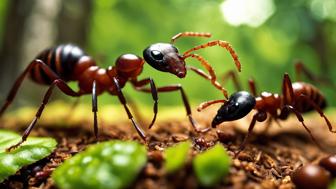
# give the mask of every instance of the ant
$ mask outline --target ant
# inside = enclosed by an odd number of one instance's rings
[[[219,109],[211,124],[213,128],[214,128],[221,123],[227,121],[232,121],[240,119],[244,117],[254,109],[256,111],[248,128],[248,132],[240,146],[238,153],[244,149],[247,140],[252,132],[257,121],[262,122],[266,121],[269,114],[268,127],[273,119],[278,123],[278,120],[286,120],[292,112],[298,120],[309,134],[314,143],[322,149],[318,142],[314,137],[309,129],[305,124],[302,114],[314,110],[318,112],[324,119],[330,132],[336,133],[327,117],[324,114],[322,110],[326,107],[327,103],[325,98],[318,88],[317,88],[311,84],[300,81],[292,83],[291,79],[287,73],[285,73],[283,78],[282,87],[282,94],[263,92],[257,97],[255,82],[251,79],[249,81],[249,86],[251,93],[244,91],[239,91],[231,95],[228,100],[214,100],[201,103],[198,108],[198,112],[216,103],[224,103]],[[296,66],[296,73],[298,74],[303,73],[309,76],[312,76],[300,61]],[[231,70],[225,77],[232,76],[235,86],[239,88],[237,77]]]
[[[60,45],[43,51],[32,61],[16,80],[0,110],[0,118],[13,100],[26,75],[29,75],[32,80],[39,84],[50,85],[34,118],[23,134],[21,141],[9,148],[8,151],[21,145],[27,138],[39,119],[55,87],[59,88],[64,94],[74,97],[78,97],[88,94],[92,94],[92,110],[94,117],[94,132],[96,139],[98,136],[98,127],[97,114],[98,110],[97,101],[97,96],[106,91],[113,95],[117,95],[134,127],[142,139],[146,141],[146,136],[144,131],[138,125],[128,107],[122,89],[128,81],[133,85],[136,90],[144,92],[151,93],[154,101],[153,110],[154,116],[149,126],[150,129],[156,120],[158,109],[158,92],[180,91],[188,117],[192,125],[197,131],[196,122],[192,117],[191,110],[186,94],[180,84],[165,86],[156,88],[154,81],[149,77],[138,81],[138,77],[141,73],[145,62],[157,70],[173,74],[180,78],[185,78],[187,68],[192,70],[208,80],[227,97],[227,92],[216,80],[216,76],[212,67],[202,56],[192,53],[193,51],[217,45],[227,50],[233,58],[239,72],[241,67],[238,57],[229,43],[221,40],[215,40],[192,48],[181,55],[173,44],[175,40],[181,37],[211,37],[211,33],[188,32],[184,32],[176,35],[171,38],[171,43],[160,43],[152,44],[143,51],[143,58],[133,54],[124,54],[118,57],[114,66],[111,66],[106,69],[98,67],[94,60],[78,47],[71,44]],[[190,57],[194,58],[200,62],[205,69],[209,72],[211,76],[207,76],[203,70],[191,67],[185,65],[185,59]],[[74,91],[66,83],[70,81],[78,81],[79,91]],[[149,84],[151,88],[145,88]]]

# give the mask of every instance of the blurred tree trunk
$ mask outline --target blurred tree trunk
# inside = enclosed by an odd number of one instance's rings
[[[92,9],[92,0],[32,0],[28,1],[22,0],[10,0],[8,6],[8,10],[4,29],[3,44],[1,44],[0,57],[1,58],[0,67],[2,74],[0,74],[0,89],[2,91],[0,98],[3,99],[18,76],[35,57],[41,50],[60,43],[69,42],[84,46],[86,42]],[[29,102],[34,101],[41,101],[45,89],[30,82],[25,82],[23,89],[25,96],[25,101]]]
[[[57,41],[60,43],[67,43],[71,42],[76,44],[82,47],[85,47],[87,39],[90,26],[90,22],[92,14],[93,6],[93,0],[62,0],[62,6],[59,17],[57,25],[58,31],[58,36]]]
[[[329,76],[329,69],[330,67],[328,63],[328,59],[327,55],[328,53],[327,46],[328,46],[326,42],[328,35],[325,33],[323,29],[325,28],[325,23],[321,22],[320,23],[316,23],[316,34],[312,41],[310,43],[312,47],[317,53],[319,60],[320,58],[320,63],[321,75],[324,76]]]
[[[25,32],[24,28],[26,27],[25,24],[28,19],[27,15],[31,14],[34,5],[34,1],[11,0],[8,4],[8,8],[7,15],[5,19],[5,25],[3,35],[3,42],[0,46],[1,46],[0,53],[0,68],[1,72],[0,77],[0,91],[8,91],[10,85],[12,85],[12,81],[17,72],[19,68],[19,56],[21,49],[23,39],[23,35]]]

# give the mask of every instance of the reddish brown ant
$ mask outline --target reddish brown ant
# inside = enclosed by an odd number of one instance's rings
[[[97,102],[97,96],[105,91],[113,95],[117,95],[133,125],[142,139],[146,140],[146,136],[144,132],[135,121],[126,103],[126,100],[121,90],[129,80],[136,90],[147,92],[151,92],[154,102],[154,116],[149,128],[154,124],[157,113],[157,103],[158,99],[157,92],[161,92],[180,91],[189,119],[193,127],[198,131],[196,125],[196,121],[192,118],[190,106],[185,92],[180,84],[165,86],[156,88],[153,80],[150,78],[139,80],[137,78],[142,71],[143,67],[145,61],[157,70],[171,73],[180,78],[184,78],[186,74],[186,70],[189,69],[211,81],[214,86],[219,89],[227,96],[227,92],[216,80],[216,76],[213,69],[210,65],[202,56],[191,53],[194,51],[212,46],[218,45],[229,51],[239,71],[241,67],[238,57],[228,42],[216,40],[194,47],[180,55],[176,47],[171,44],[180,37],[188,36],[195,37],[211,37],[210,33],[187,32],[176,34],[171,40],[171,43],[157,43],[151,45],[143,51],[143,58],[132,54],[125,54],[118,57],[115,66],[111,66],[106,69],[98,67],[93,59],[85,54],[79,47],[70,44],[57,46],[43,51],[33,60],[16,80],[9,93],[4,104],[0,110],[0,117],[14,99],[21,84],[27,74],[29,74],[32,80],[40,84],[50,85],[44,96],[43,100],[33,120],[25,131],[20,142],[10,147],[9,150],[19,146],[24,142],[40,117],[52,93],[53,88],[56,86],[65,94],[74,97],[78,97],[87,94],[92,94],[92,109],[94,116],[94,131],[96,138],[98,134],[97,111],[98,111]],[[184,60],[191,57],[201,62],[202,66],[209,72],[210,76],[205,76],[205,72],[194,67],[186,66]],[[71,89],[67,84],[68,81],[77,81],[79,88],[77,92]],[[150,89],[144,87],[150,83]]]
[[[326,101],[324,96],[316,87],[311,84],[303,82],[296,82],[292,83],[288,74],[286,72],[283,77],[282,90],[282,94],[271,93],[267,92],[262,92],[260,96],[256,96],[256,88],[253,80],[248,81],[251,93],[244,91],[239,91],[231,95],[228,100],[214,100],[201,103],[197,110],[200,111],[216,103],[224,103],[219,109],[211,124],[214,127],[223,122],[228,121],[232,121],[240,119],[246,116],[250,112],[255,108],[256,111],[248,128],[248,132],[239,148],[239,152],[244,149],[246,143],[248,138],[252,132],[257,121],[262,122],[266,120],[269,114],[270,116],[268,126],[273,119],[275,121],[287,119],[290,113],[294,113],[303,126],[309,134],[312,140],[321,148],[321,147],[314,137],[309,129],[305,124],[302,114],[314,110],[318,112],[320,116],[324,118],[330,132],[336,133],[327,117],[323,113],[322,109],[326,107]],[[231,71],[230,75],[236,78],[236,77]],[[303,70],[296,70],[300,72]],[[238,81],[234,79],[235,83]],[[296,67],[300,69],[299,66]]]

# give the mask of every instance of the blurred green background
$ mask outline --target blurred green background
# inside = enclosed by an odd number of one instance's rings
[[[126,0],[99,0],[95,1],[85,0],[37,0],[26,2],[22,0],[1,0],[0,5],[0,68],[1,72],[0,81],[1,92],[0,100],[3,101],[14,80],[25,67],[42,49],[57,44],[67,42],[78,44],[90,55],[95,58],[101,67],[107,67],[114,64],[117,57],[124,53],[132,53],[142,56],[142,50],[152,43],[161,42],[169,42],[172,36],[183,31],[209,32],[213,34],[212,39],[196,38],[181,38],[175,43],[181,52],[213,39],[228,40],[236,51],[242,64],[242,72],[238,75],[247,90],[247,79],[252,77],[256,80],[259,91],[280,92],[284,72],[288,72],[295,81],[294,66],[293,61],[300,59],[317,75],[325,77],[335,83],[336,76],[334,59],[336,51],[336,0],[330,0],[181,0],[148,0],[144,1]],[[173,75],[157,71],[145,64],[144,70],[139,78],[153,77],[157,86],[163,86],[169,84],[182,83],[195,110],[196,105],[206,100],[223,98],[222,94],[207,81],[190,71],[184,79],[180,79]],[[197,52],[209,61],[219,77],[229,70],[235,69],[233,61],[227,51],[219,47],[211,47]],[[46,88],[27,81],[23,85],[18,98],[14,103],[18,106],[29,104],[38,105]],[[148,106],[152,104],[152,99],[150,95],[137,92],[128,84],[123,91],[138,104]],[[159,94],[161,106],[179,106],[183,104],[179,92]],[[329,103],[334,105],[335,89],[325,85],[315,83],[327,96]],[[118,104],[117,98],[106,94],[99,97],[99,104]],[[197,61],[188,58],[187,64],[202,68]],[[224,84],[230,93],[235,92],[231,81]],[[69,99],[58,92],[58,98]],[[90,97],[86,97],[84,101],[90,103]],[[76,88],[76,84],[72,83],[72,87]]]

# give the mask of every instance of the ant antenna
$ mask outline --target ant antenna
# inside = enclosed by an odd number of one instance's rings
[[[171,38],[171,44],[173,44],[178,38],[183,37],[204,37],[208,38],[211,37],[211,33],[203,32],[182,32],[177,34]]]
[[[228,100],[221,99],[219,100],[213,100],[201,103],[198,107],[197,110],[199,112],[205,109],[214,104],[219,103],[226,103],[227,101]]]

